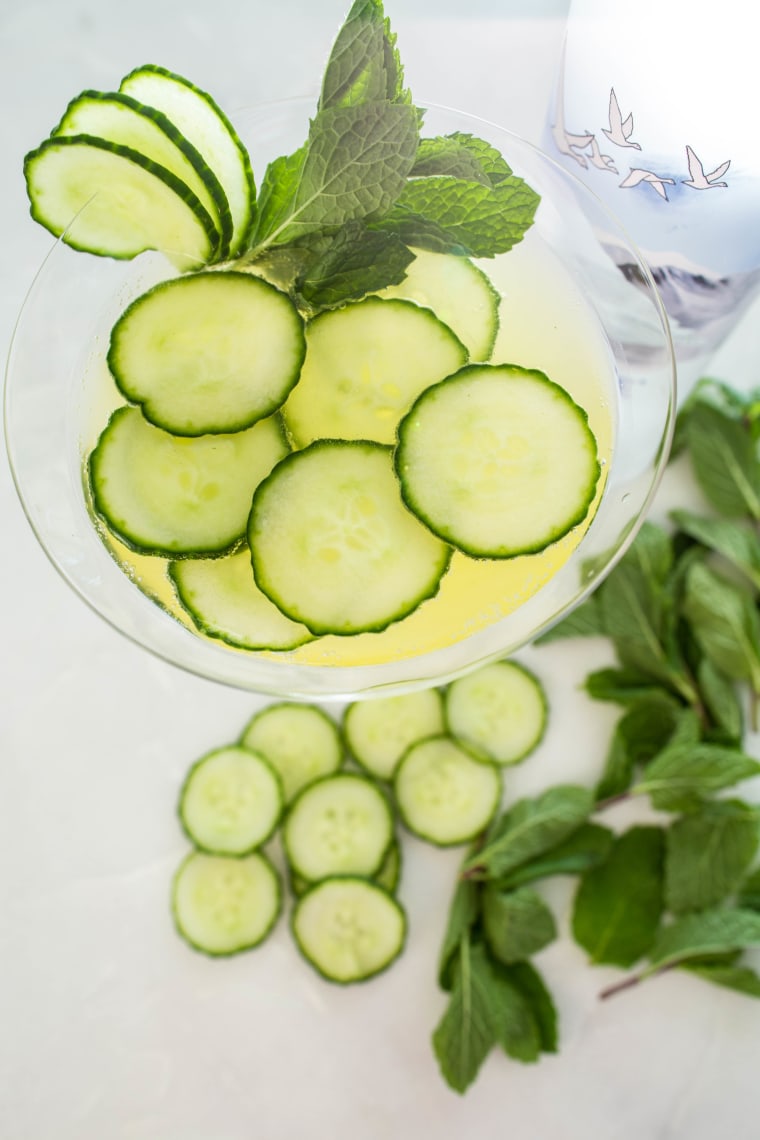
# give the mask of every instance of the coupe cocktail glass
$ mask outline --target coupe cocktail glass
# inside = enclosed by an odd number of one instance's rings
[[[543,553],[496,562],[455,557],[437,597],[382,633],[320,638],[303,648],[283,653],[241,651],[199,634],[174,600],[160,559],[130,561],[104,542],[92,519],[85,487],[86,458],[116,398],[105,363],[110,326],[131,299],[174,271],[160,254],[145,255],[128,264],[75,252],[59,242],[51,251],[29,293],[15,331],[7,371],[5,410],[8,450],[17,487],[30,524],[55,567],[86,602],[120,632],[167,661],[215,681],[262,693],[310,699],[383,695],[440,682],[512,652],[554,623],[587,595],[623,554],[644,517],[666,463],[674,413],[674,362],[667,319],[647,266],[603,204],[551,158],[498,126],[453,110],[427,107],[424,134],[469,133],[488,140],[541,197],[535,223],[523,241],[510,252],[482,265],[500,294],[500,329],[492,360],[544,370],[587,410],[603,463],[603,486],[591,520]],[[299,100],[259,107],[237,116],[236,123],[259,173],[274,156],[293,152],[306,136],[313,100]],[[612,231],[636,272],[623,276],[607,253],[607,237]]]

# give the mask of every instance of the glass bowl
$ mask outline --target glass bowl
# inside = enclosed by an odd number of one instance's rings
[[[5,422],[8,453],[17,489],[31,527],[56,569],[87,604],[124,635],[166,661],[214,681],[265,694],[312,700],[383,695],[445,682],[485,662],[507,656],[543,632],[585,598],[621,557],[645,515],[667,461],[675,410],[675,365],[666,315],[646,265],[610,213],[588,189],[535,147],[496,125],[447,108],[426,107],[423,134],[466,132],[488,140],[541,197],[534,225],[512,252],[481,264],[501,292],[500,327],[493,359],[543,370],[570,390],[588,411],[599,440],[604,470],[603,490],[591,524],[572,533],[543,559],[473,564],[451,600],[447,579],[438,597],[422,605],[426,618],[405,633],[400,622],[383,633],[360,635],[361,640],[330,637],[294,651],[274,653],[245,652],[201,635],[142,592],[105,546],[89,512],[83,473],[87,454],[105,420],[103,372],[110,328],[129,300],[174,271],[160,254],[144,254],[131,263],[76,252],[59,241],[52,247],[25,300],[12,341],[6,373]],[[305,139],[314,101],[299,99],[238,112],[234,122],[249,151],[258,180],[271,158],[294,151]],[[637,273],[623,276],[607,252],[612,237],[629,248]]]

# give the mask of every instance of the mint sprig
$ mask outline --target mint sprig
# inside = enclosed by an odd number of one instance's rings
[[[463,132],[436,138],[419,138],[425,113],[415,106],[406,86],[396,42],[380,0],[356,0],[337,36],[325,68],[319,101],[305,143],[295,153],[274,159],[263,174],[256,206],[256,222],[243,263],[256,263],[308,313],[335,306],[401,282],[417,248],[461,255],[491,258],[512,248],[531,227],[539,199],[490,143]]]

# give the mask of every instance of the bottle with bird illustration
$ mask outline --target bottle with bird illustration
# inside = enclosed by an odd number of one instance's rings
[[[544,149],[589,185],[618,218],[642,252],[659,287],[670,321],[682,374],[697,373],[735,325],[760,289],[760,139],[755,122],[755,102],[750,97],[756,66],[756,41],[747,23],[747,0],[723,0],[720,6],[700,0],[571,0],[564,46],[546,124]],[[625,275],[635,272],[611,241],[610,250]]]

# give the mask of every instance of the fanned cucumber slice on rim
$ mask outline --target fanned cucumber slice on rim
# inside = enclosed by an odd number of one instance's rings
[[[392,697],[354,702],[345,709],[343,724],[346,742],[351,753],[359,765],[378,779],[390,780],[402,756],[409,746],[416,741],[445,731],[443,696],[437,689],[422,689]]]
[[[283,786],[286,802],[290,802],[303,788],[318,778],[333,774],[342,766],[344,755],[343,743],[337,724],[317,706],[284,701],[269,705],[253,715],[241,734],[240,744],[262,754],[278,773]]]
[[[257,587],[253,575],[249,549],[245,547],[229,555],[217,558],[190,558],[170,563],[168,571],[181,605],[191,618],[196,628],[205,635],[242,649],[282,651],[290,650],[314,639],[306,627],[287,618]]]
[[[255,187],[248,153],[228,118],[211,97],[186,79],[162,67],[148,64],[135,69],[122,80],[119,90],[164,113],[203,156],[223,186],[232,215],[233,229],[230,246],[230,255],[234,256],[243,249],[254,219]]]
[[[408,301],[372,297],[321,313],[306,324],[307,350],[299,382],[283,408],[287,426],[298,446],[303,446],[319,438],[372,440],[386,444],[394,443],[397,423],[423,389],[458,370],[467,360],[467,351],[455,334],[430,311]]]
[[[345,876],[326,879],[307,890],[296,903],[291,919],[291,927],[296,942],[306,960],[327,980],[342,984],[360,982],[375,976],[389,966],[402,951],[406,933],[406,916],[402,908],[392,895],[377,884],[362,878]]]
[[[290,805],[283,826],[283,843],[288,861],[294,872],[310,882],[338,874],[356,874],[370,877],[378,872],[393,839],[393,820],[388,801],[376,784],[363,775],[347,772],[342,772],[316,780],[303,789]]]
[[[250,949],[261,943],[273,927],[281,911],[282,895],[280,880],[269,859],[259,851],[243,857],[215,855],[194,851],[181,864],[173,880],[172,909],[177,931],[195,949],[212,956],[227,956]]]
[[[594,499],[601,470],[594,436],[585,411],[543,373],[511,365],[471,365],[423,392],[399,425],[395,464],[405,504],[438,536],[471,556],[496,559],[537,552],[564,536],[585,518]]]
[[[395,773],[394,788],[400,815],[407,828],[419,837],[437,846],[449,846],[463,844],[475,838],[488,824],[499,807],[502,786],[500,770],[493,764],[476,757],[448,735],[442,734],[414,743],[404,755]]]
[[[387,287],[378,295],[383,298],[398,298],[411,300],[431,309],[439,319],[449,326],[464,344],[472,362],[485,362],[490,358],[499,326],[499,312],[500,296],[487,275],[468,258],[416,249],[415,257],[406,270],[406,276],[401,283]]]
[[[82,93],[70,103],[60,122],[52,133],[56,136],[87,135],[99,137],[116,144],[127,146],[169,170],[195,194],[214,221],[218,232],[217,258],[224,258],[228,252],[232,229],[232,221],[226,197],[217,177],[193,145],[189,143],[165,115],[122,93],[108,93],[88,90]]]
[[[508,765],[521,761],[537,747],[545,731],[548,705],[544,691],[538,679],[523,666],[511,661],[500,661],[482,667],[454,681],[448,686],[445,696],[445,713],[449,732],[468,747],[499,764]]]
[[[117,385],[125,398],[140,405],[147,420],[175,434],[192,436],[239,431],[277,411],[298,379],[305,349],[302,319],[287,296],[257,276],[233,271],[207,271],[175,278],[153,287],[130,304],[112,328],[107,360]]]
[[[269,840],[280,821],[284,805],[282,788],[277,774],[264,758],[249,749],[234,745],[216,749],[202,756],[189,770],[180,793],[178,811],[181,823],[188,837],[197,848],[212,854],[245,855]]]
[[[132,148],[88,135],[52,136],[25,157],[24,170],[33,218],[72,248],[117,259],[130,259],[147,250],[161,250],[179,270],[197,268],[210,260],[217,245],[217,231],[213,220],[195,194],[173,173]]]
[[[255,491],[248,527],[248,539],[257,584],[286,615],[304,624],[313,632],[343,634],[379,630],[400,619],[436,593],[450,558],[450,548],[439,540],[404,507],[393,471],[390,448],[371,442],[323,440],[287,457]]]
[[[113,413],[89,458],[89,473],[94,509],[114,534],[136,551],[173,558],[226,553],[243,540],[254,488],[288,451],[278,417],[271,417],[244,431],[226,435],[178,438],[148,423],[137,408],[123,407]]]

